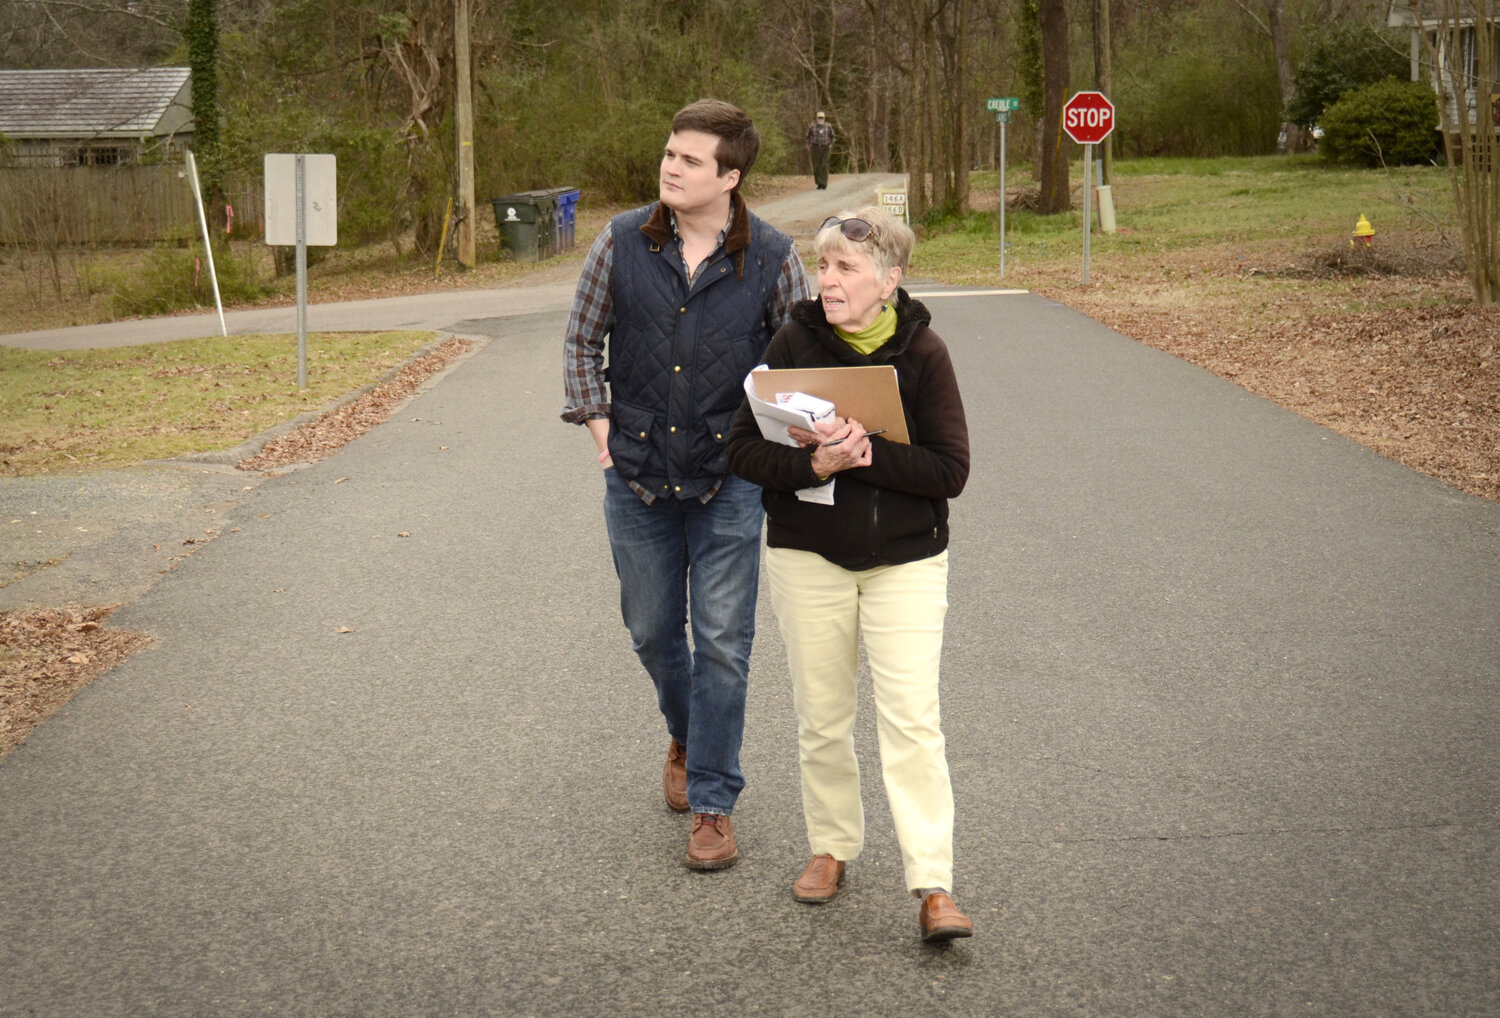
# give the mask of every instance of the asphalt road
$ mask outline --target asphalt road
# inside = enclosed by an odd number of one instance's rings
[[[762,598],[743,761],[750,782],[736,814],[743,861],[724,873],[691,873],[680,864],[688,824],[659,800],[666,734],[618,616],[591,443],[559,421],[561,308],[450,319],[452,328],[490,340],[390,420],[320,464],[263,482],[223,511],[227,530],[115,614],[114,625],[157,633],[159,641],[94,684],[0,765],[0,1016],[453,1016],[660,1015],[701,1008],[725,1015],[1476,1016],[1500,1013],[1500,724],[1500,506],[1448,488],[1039,296],[972,294],[930,298],[935,326],[952,347],[969,414],[975,467],[956,504],[943,697],[958,809],[956,897],[976,921],[977,937],[938,949],[920,945],[878,776],[871,710],[861,712],[869,843],[835,902],[811,908],[789,898],[805,858],[789,682],[768,598]]]

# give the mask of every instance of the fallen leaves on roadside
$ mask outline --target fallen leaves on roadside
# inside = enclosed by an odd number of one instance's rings
[[[35,727],[69,701],[77,691],[153,640],[149,634],[111,629],[102,623],[119,605],[100,606],[0,611],[0,759],[26,738]]]
[[[101,623],[118,605],[93,608],[41,609],[0,613],[0,760],[79,690],[154,639],[147,634],[110,630]],[[259,454],[236,465],[242,470],[263,470],[319,460],[385,420],[429,378],[475,347],[474,341],[454,337],[413,360],[371,390],[264,448]],[[203,536],[185,537],[180,544],[190,547],[208,543],[218,536],[217,530],[203,530]],[[337,633],[354,633],[353,627],[341,627]]]
[[[327,412],[305,425],[267,444],[259,453],[236,464],[239,470],[267,471],[298,464],[317,462],[385,421],[431,377],[468,352],[476,345],[472,340],[452,337],[411,361],[385,381],[345,404]]]

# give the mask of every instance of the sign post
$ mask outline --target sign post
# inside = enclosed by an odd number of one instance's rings
[[[999,196],[999,236],[1000,262],[999,279],[1005,276],[1006,222],[1006,128],[1012,112],[1019,109],[1020,103],[1019,98],[1011,97],[995,97],[987,100],[986,109],[993,112],[1000,129]]]
[[[306,246],[335,246],[337,242],[337,216],[336,159],[335,155],[267,154],[264,158],[265,197],[265,240],[268,245],[296,246],[297,328],[298,346],[298,387],[307,386],[306,291]]]
[[[1113,104],[1101,93],[1096,91],[1080,91],[1068,100],[1063,109],[1063,128],[1070,138],[1085,147],[1084,224],[1082,284],[1089,284],[1090,243],[1092,220],[1093,160],[1093,146],[1103,140],[1114,130],[1115,120]]]

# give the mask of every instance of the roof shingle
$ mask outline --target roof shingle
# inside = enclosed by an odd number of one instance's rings
[[[150,68],[47,70],[0,70],[0,134],[13,138],[139,137],[177,130],[187,111],[178,110],[179,117],[166,116],[190,79],[189,67],[158,67]]]

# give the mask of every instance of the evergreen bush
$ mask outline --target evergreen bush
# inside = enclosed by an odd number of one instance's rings
[[[1323,132],[1318,152],[1324,159],[1370,166],[1417,164],[1433,161],[1438,153],[1440,137],[1437,127],[1439,115],[1436,94],[1427,83],[1387,79],[1348,93],[1324,110],[1320,122]]]
[[[1324,111],[1347,93],[1389,78],[1402,78],[1408,74],[1409,58],[1404,49],[1396,46],[1389,31],[1358,23],[1351,25],[1336,25],[1316,41],[1296,69],[1293,80],[1294,93],[1285,110],[1285,119],[1308,130],[1319,123]]]

